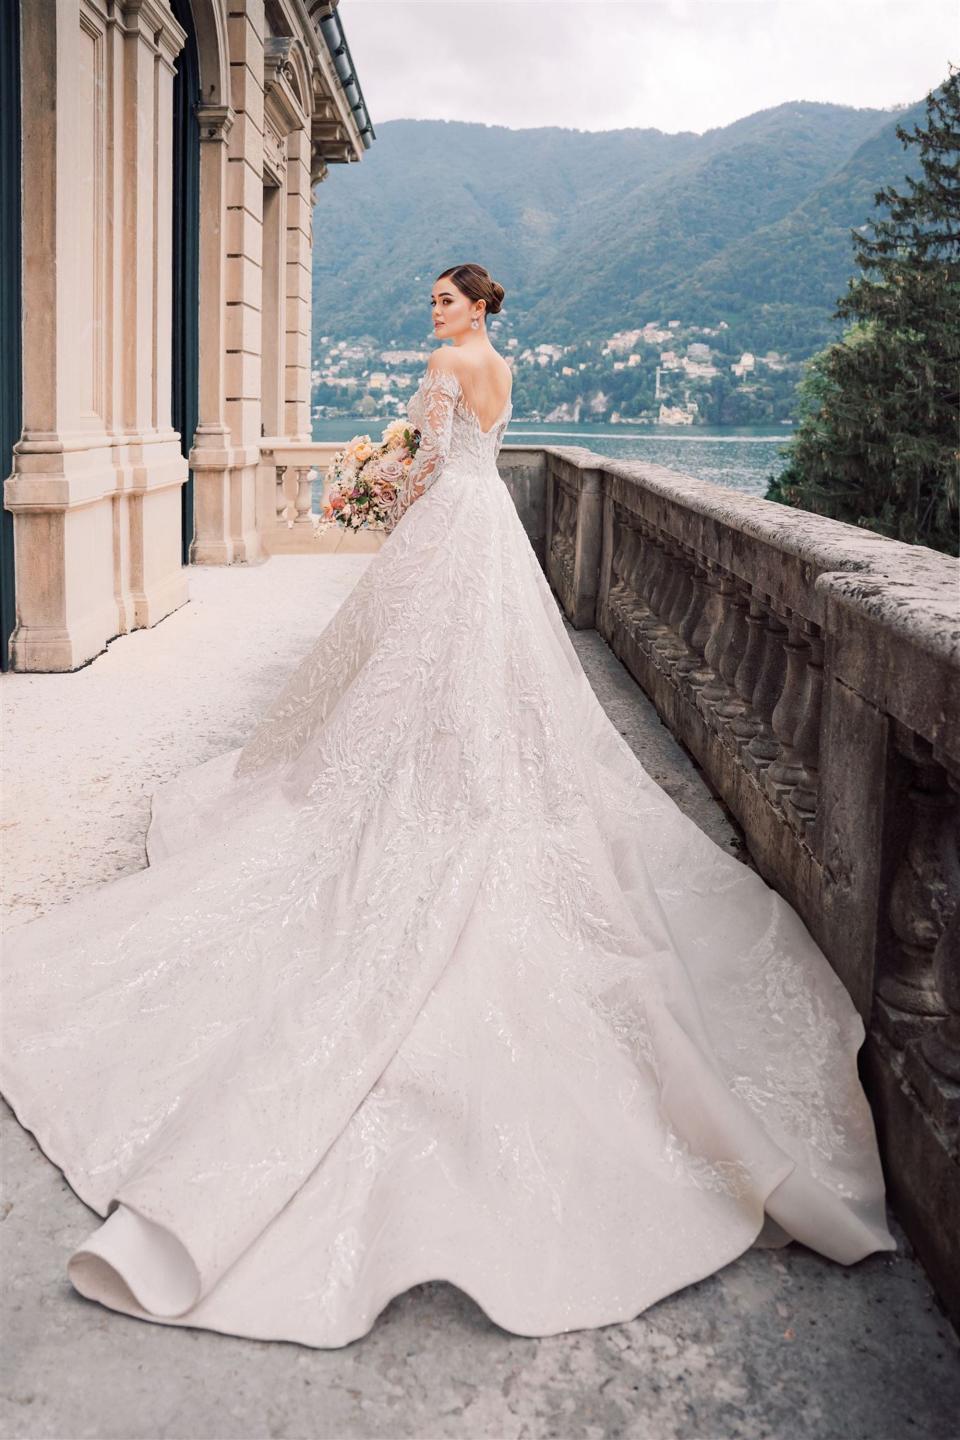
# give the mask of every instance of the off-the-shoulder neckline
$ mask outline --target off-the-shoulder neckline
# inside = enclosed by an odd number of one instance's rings
[[[464,408],[476,422],[478,430],[481,436],[486,437],[493,433],[511,408],[512,404],[512,386],[506,402],[500,413],[487,429],[483,429],[480,424],[480,419],[476,412],[468,403],[461,382],[455,372],[451,369],[437,367],[436,369],[426,369],[421,385],[425,384],[431,377],[448,376],[455,384]]]

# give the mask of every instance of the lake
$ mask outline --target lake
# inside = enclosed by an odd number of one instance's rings
[[[507,428],[504,444],[578,445],[610,458],[646,460],[750,494],[764,494],[770,476],[780,473],[786,463],[779,451],[793,431],[791,426],[745,427],[712,427],[638,426],[564,422],[540,423],[516,419]],[[358,433],[368,433],[376,440],[387,421],[356,417],[333,420],[314,420],[313,436],[316,441],[345,441]]]

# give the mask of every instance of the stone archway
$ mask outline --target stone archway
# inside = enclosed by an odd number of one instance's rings
[[[193,30],[196,40],[200,72],[201,103],[206,106],[228,105],[230,96],[226,14],[224,0],[188,0],[193,19]]]

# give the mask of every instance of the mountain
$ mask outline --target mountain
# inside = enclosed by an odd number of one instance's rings
[[[678,280],[661,280],[639,297],[639,304],[653,311],[667,311],[684,321],[712,325],[722,319],[751,334],[755,349],[778,348],[786,353],[818,349],[836,335],[839,324],[831,319],[833,307],[854,270],[850,230],[864,225],[875,211],[874,197],[880,186],[891,183],[902,189],[904,175],[919,173],[915,156],[907,152],[895,133],[898,122],[908,128],[925,115],[922,102],[898,114],[855,150],[852,156],[786,215],[745,235]]]
[[[605,207],[626,173],[660,174],[669,166],[672,154],[683,155],[699,138],[642,130],[596,133],[547,128],[514,131],[505,127],[455,122],[401,120],[378,125],[378,139],[358,167],[333,167],[319,190],[314,216],[314,329],[346,338],[369,333],[417,344],[430,333],[429,294],[435,275],[452,264],[478,258],[513,292],[512,309],[532,283],[539,284],[567,252],[572,214],[581,208]]]
[[[878,185],[902,179],[905,153],[894,135],[894,124],[924,113],[922,104],[905,113],[794,101],[700,134],[640,129],[594,132],[549,127],[521,130],[457,122],[401,120],[380,124],[375,145],[357,167],[333,167],[317,193],[313,282],[315,346],[322,334],[344,339],[368,336],[385,345],[420,346],[430,337],[430,287],[440,270],[473,259],[487,266],[508,290],[500,335],[516,336],[521,343],[573,342],[671,318],[704,325],[728,319],[731,343],[807,356],[831,330],[830,310],[853,268],[849,229],[869,219]]]

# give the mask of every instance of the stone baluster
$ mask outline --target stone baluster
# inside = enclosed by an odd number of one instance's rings
[[[715,609],[719,594],[719,577],[715,576],[715,583],[711,586],[711,572],[707,563],[701,559],[698,571],[699,592],[700,590],[698,613],[689,641],[691,650],[698,659],[696,664],[687,672],[687,682],[695,691],[698,687],[698,676],[710,677],[703,658],[705,648],[712,631]]]
[[[721,662],[721,672],[728,686],[727,695],[715,709],[721,729],[729,729],[734,717],[743,716],[750,710],[750,698],[745,698],[737,691],[737,676],[744,661],[753,631],[750,625],[750,606],[753,601],[753,588],[748,581],[737,577],[737,594],[733,600],[735,623],[730,643]],[[749,692],[753,695],[753,683]]]
[[[670,558],[656,530],[651,525],[645,533],[644,556],[645,561],[641,593],[647,611],[638,624],[638,638],[643,649],[648,649],[653,636],[663,632],[665,628],[657,610],[657,597],[662,594],[670,574]]]
[[[730,719],[729,729],[738,749],[744,748],[760,729],[761,722],[753,707],[755,695],[762,671],[766,652],[766,626],[769,610],[766,596],[752,589],[747,617],[748,635],[743,658],[736,674],[735,689],[742,703],[742,709]]]
[[[565,486],[557,480],[555,484],[555,496],[553,518],[553,533],[554,548],[561,553],[565,551],[567,544],[572,542],[574,518],[571,498]]]
[[[819,788],[819,761],[823,682],[824,641],[816,623],[804,621],[803,628],[809,650],[806,668],[806,686],[801,705],[801,717],[793,739],[794,755],[800,770],[800,777],[786,799],[785,811],[792,828],[799,834],[808,833],[816,816]]]
[[[553,478],[553,494],[550,518],[549,548],[551,552],[557,551],[557,541],[562,540],[563,530],[563,518],[564,492],[558,477]]]
[[[644,590],[649,581],[649,569],[656,559],[650,546],[644,522],[638,520],[636,528],[630,528],[628,541],[625,547],[620,564],[625,600],[631,614],[631,627],[634,631],[648,612]]]
[[[735,591],[728,601],[730,616],[729,630],[721,658],[721,675],[726,684],[725,698],[715,706],[715,716],[721,730],[728,727],[733,717],[744,713],[747,707],[746,703],[738,694],[736,688],[736,678],[745,654],[750,631],[747,621],[751,596],[751,585],[735,577]]]
[[[633,636],[639,617],[646,611],[637,589],[642,571],[642,536],[638,528],[639,522],[615,504],[614,509],[614,551],[611,561],[610,585],[607,600],[607,617],[605,623],[598,626],[610,640],[609,629],[611,623]]]
[[[576,494],[565,487],[562,487],[563,498],[562,515],[563,534],[572,546],[575,542],[578,516],[578,502]]]
[[[760,771],[779,758],[781,747],[772,727],[772,715],[782,693],[786,671],[786,652],[784,644],[788,632],[786,626],[772,608],[768,608],[765,630],[765,646],[760,675],[752,700],[752,707],[760,723],[757,730],[742,753],[743,762],[754,771]]]
[[[678,627],[689,602],[691,569],[687,547],[680,542],[674,542],[671,547],[673,558],[673,572],[671,584],[663,599],[663,618],[666,629],[654,642],[654,650],[668,667],[688,654],[687,647],[680,635]]]
[[[692,566],[689,603],[679,625],[679,633],[687,648],[685,655],[677,661],[677,670],[685,676],[699,668],[703,662],[703,648],[710,633],[709,624],[705,623],[707,604],[710,594],[706,581],[706,566],[701,558],[692,551]]]
[[[719,603],[722,613],[722,622],[712,633],[705,649],[704,658],[713,673],[711,678],[700,690],[697,701],[698,707],[712,726],[716,726],[716,708],[730,696],[730,688],[723,675],[723,662],[737,622],[737,613],[734,602],[737,594],[737,581],[731,574],[723,573],[720,580]]]
[[[295,502],[296,517],[295,523],[307,524],[311,523],[312,498],[312,478],[316,473],[314,467],[296,467],[297,491]]]
[[[573,606],[576,602],[573,594],[575,579],[576,522],[576,501],[559,477],[555,476],[553,488],[552,531],[550,542],[550,571],[552,582],[561,595],[566,595],[565,608]]]
[[[610,592],[624,598],[628,589],[624,579],[629,569],[631,542],[635,532],[621,520],[615,507],[614,514],[615,535],[613,555],[611,561],[611,571]]]
[[[944,769],[934,761],[930,743],[894,721],[894,742],[897,752],[910,765],[905,842],[897,840],[898,856],[887,907],[894,943],[877,990],[885,1006],[879,1011],[886,1030],[898,1045],[923,1032],[931,1019],[946,1016],[934,969],[934,955],[957,898],[951,894],[950,874],[956,827],[956,792],[948,785]]]
[[[648,527],[642,519],[638,519],[635,529],[631,529],[632,542],[628,547],[623,563],[622,574],[627,587],[634,596],[645,604],[643,593],[646,576],[652,558],[649,552]]]
[[[691,548],[682,542],[677,543],[677,562],[679,578],[666,613],[666,618],[672,629],[678,637],[681,623],[689,605],[692,587],[693,561]]]
[[[949,917],[937,942],[932,961],[934,985],[947,1013],[947,1018],[927,1032],[921,1043],[924,1059],[935,1072],[955,1086],[960,1086],[960,837],[958,833],[957,816],[960,811],[960,776],[951,772],[947,778],[953,799],[952,815],[942,830],[943,844],[941,855],[942,872],[948,888],[947,904],[950,910]]]
[[[669,536],[655,534],[655,541],[660,557],[660,561],[654,582],[648,596],[648,605],[659,626],[664,626],[663,615],[663,601],[675,578],[673,546]]]
[[[704,585],[707,593],[703,611],[695,637],[698,646],[702,645],[703,662],[687,674],[687,684],[697,693],[696,702],[699,708],[699,691],[713,680],[715,673],[709,664],[707,658],[713,636],[722,628],[725,618],[725,610],[721,595],[721,583],[722,573],[716,562],[708,559],[705,563]]]
[[[805,635],[803,617],[787,609],[788,632],[784,645],[786,657],[786,673],[782,692],[771,716],[770,727],[775,738],[780,744],[780,753],[767,768],[763,775],[763,784],[771,799],[782,808],[787,793],[803,780],[803,769],[796,752],[795,739],[804,715],[803,709],[807,684],[807,661],[810,651],[809,643]]]
[[[277,464],[276,469],[276,499],[277,521],[278,525],[282,523],[292,524],[290,513],[291,503],[286,491],[286,475],[287,469],[286,465]]]
[[[651,631],[651,643],[654,653],[660,644],[665,644],[668,648],[674,638],[671,633],[668,618],[669,609],[678,584],[680,570],[676,545],[671,537],[664,537],[663,546],[666,557],[661,582],[656,593],[652,607],[659,623],[655,634]]]
[[[647,609],[642,593],[645,567],[649,562],[649,547],[642,531],[631,527],[627,531],[627,540],[621,561],[621,573],[626,601],[635,620],[645,614]]]

